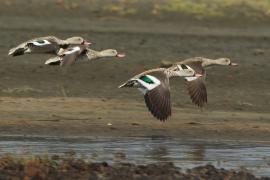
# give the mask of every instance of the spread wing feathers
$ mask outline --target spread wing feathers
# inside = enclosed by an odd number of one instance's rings
[[[19,55],[23,55],[24,53],[28,48],[28,46],[46,47],[49,46],[49,47],[53,45],[51,44],[57,43],[59,41],[58,38],[57,38],[53,36],[49,36],[45,37],[41,37],[29,40],[20,44],[17,46],[9,50],[8,56],[9,55],[17,56]]]
[[[71,54],[67,54],[63,56],[61,60],[61,64],[59,65],[64,66],[71,65],[75,62],[79,55],[77,53],[73,53]]]
[[[145,101],[146,105],[151,113],[152,113],[152,115],[161,121],[165,121],[170,115],[171,117],[171,108],[170,93],[169,89],[163,86],[164,85],[159,85],[159,86],[147,92],[144,96]]]
[[[62,58],[60,59],[61,63],[60,64],[61,66],[70,65],[74,63],[81,55],[82,57],[82,53],[85,51],[81,48],[83,47],[78,46],[74,46],[64,50],[60,50],[58,53],[58,57]]]
[[[200,107],[203,107],[207,102],[207,92],[206,87],[204,82],[203,77],[200,77],[195,80],[191,81],[187,81],[187,86],[188,92],[191,98],[192,102]]]
[[[202,62],[200,61],[194,61],[188,62],[188,61],[185,63],[184,64],[188,65],[197,73],[203,74],[204,72],[204,70],[202,66]]]
[[[47,60],[46,60],[45,64],[48,65],[60,65],[61,63],[62,57],[56,56],[57,57],[53,57]]]

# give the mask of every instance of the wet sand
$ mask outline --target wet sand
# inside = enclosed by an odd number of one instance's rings
[[[146,109],[144,103],[131,100],[124,100],[91,98],[24,98],[4,97],[0,97],[1,105],[0,103],[1,112],[0,131],[2,135],[39,136],[102,136],[107,137],[146,136],[166,136],[197,139],[223,139],[240,140],[269,141],[270,134],[269,113],[263,113],[236,111],[234,112],[202,110],[194,110],[190,108],[173,107],[173,116],[165,122],[161,122],[153,118]]]

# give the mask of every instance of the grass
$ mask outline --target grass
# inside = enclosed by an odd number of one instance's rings
[[[270,0],[237,0],[239,1],[231,0],[169,0],[165,1],[159,0],[148,1],[136,0],[119,0],[116,2],[107,2],[102,10],[106,12],[110,12],[122,16],[134,15],[138,15],[142,14],[154,17],[165,18],[168,16],[174,15],[178,17],[181,16],[186,16],[193,17],[196,19],[220,18],[225,19],[244,18],[257,21],[270,18]]]
[[[71,0],[58,0],[36,1],[29,1],[29,3],[22,3],[22,1],[16,0],[8,0],[4,1],[0,1],[0,7],[4,7],[1,10],[0,15],[9,16],[9,14],[13,15],[32,16],[43,16],[60,13],[63,15],[68,15],[72,14],[72,16],[77,17],[81,16],[88,17],[108,17],[106,16],[115,17],[133,17],[157,19],[178,19],[182,17],[191,17],[199,20],[215,18],[226,19],[244,18],[253,21],[259,21],[267,19],[270,19],[270,0],[77,0],[76,2]],[[30,10],[35,8],[35,11]]]

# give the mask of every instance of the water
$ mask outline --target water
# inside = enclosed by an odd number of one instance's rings
[[[24,155],[43,154],[45,153],[50,155],[57,154],[61,155],[71,151],[76,152],[77,156],[81,156],[92,161],[107,161],[108,163],[112,163],[120,161],[125,162],[130,162],[138,164],[144,164],[162,162],[172,162],[177,166],[187,168],[191,168],[199,165],[212,164],[219,168],[232,169],[246,169],[258,176],[270,176],[270,142],[253,142],[233,141],[187,140],[165,137],[154,137],[136,138],[132,137],[122,138],[103,138],[97,137],[79,138],[73,137],[67,138],[45,137],[0,137],[0,154],[13,153],[11,154]]]

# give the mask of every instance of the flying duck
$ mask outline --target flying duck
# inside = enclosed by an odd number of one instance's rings
[[[171,106],[170,91],[169,78],[176,76],[185,77],[195,76],[195,72],[187,65],[182,64],[178,64],[174,70],[163,68],[152,69],[141,73],[133,77],[123,84],[118,87],[121,88],[127,87],[132,88],[136,88],[143,93],[146,106],[153,116],[161,121],[167,120],[171,115]]]
[[[202,57],[193,57],[195,58],[190,58],[176,63],[168,69],[173,70],[177,69],[179,64],[183,64],[187,65],[194,70],[196,75],[198,76],[190,77],[185,77],[185,78],[187,82],[187,89],[191,99],[193,103],[200,107],[203,107],[207,102],[207,92],[205,82],[206,74],[205,67],[217,65],[232,66],[236,66],[239,64],[231,62],[231,60],[227,58],[210,59]]]
[[[31,53],[42,53],[53,54],[57,54],[60,49],[61,48],[65,49],[69,47],[69,46],[73,44],[76,45],[90,45],[91,43],[86,41],[81,37],[72,37],[65,40],[62,40],[54,36],[48,36],[44,37],[39,37],[25,42],[9,50],[9,51],[8,55],[15,56],[24,55],[22,54]]]
[[[75,46],[65,49],[60,49],[57,56],[49,59],[44,63],[47,65],[58,65],[62,66],[69,65],[73,64],[74,62],[80,59],[94,60],[95,59],[107,57],[116,57],[120,58],[125,57],[125,54],[121,53],[118,53],[117,50],[113,49],[108,49],[100,51],[96,51],[88,48],[88,46],[82,45],[77,45],[79,46]]]

